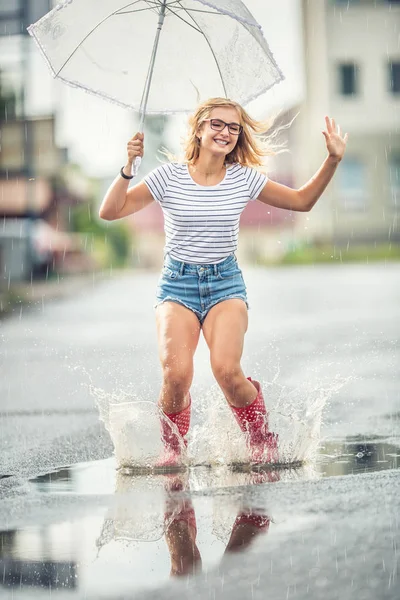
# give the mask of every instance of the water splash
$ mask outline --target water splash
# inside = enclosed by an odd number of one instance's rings
[[[129,543],[134,542],[152,542],[161,539],[180,506],[174,507],[167,519],[165,513],[168,496],[168,487],[169,480],[162,476],[133,477],[125,475],[122,471],[118,471],[116,479],[116,484],[113,502],[108,511],[96,543],[98,551],[104,546],[112,541],[117,541]]]
[[[269,414],[269,429],[279,435],[279,463],[285,464],[313,462],[320,442],[320,433],[324,409],[332,397],[353,378],[349,377],[344,379],[339,377],[322,387],[320,383],[305,382],[294,389],[281,385],[276,381],[278,373],[272,382],[260,381]],[[197,463],[214,465],[248,461],[249,457],[246,445],[246,437],[239,429],[225,399],[216,384],[207,394],[197,410],[199,417],[199,424],[193,428],[192,439],[189,445],[189,453]]]
[[[99,388],[94,387],[91,383],[89,388],[99,410],[99,415],[109,433],[114,446],[116,461],[119,469],[126,470],[134,468],[152,468],[163,455],[164,449],[161,434],[161,425],[163,424],[165,434],[166,428],[175,438],[180,447],[182,464],[187,463],[186,447],[176,427],[164,414],[159,408],[156,403],[143,400],[133,393],[121,392],[110,394]]]
[[[304,382],[294,389],[278,384],[276,375],[272,381],[260,381],[269,413],[270,430],[279,435],[279,463],[286,465],[310,463],[314,461],[320,443],[323,412],[331,398],[353,378],[338,376],[324,385],[320,382]],[[120,391],[108,393],[90,383],[89,388],[98,408],[100,417],[111,437],[118,466],[127,468],[140,466],[149,467],[155,464],[164,451],[160,433],[160,422],[166,419],[155,402],[149,402],[131,392]],[[182,443],[183,460],[188,466],[207,465],[215,467],[236,463],[249,463],[249,457],[245,436],[239,428],[219,387],[215,384],[201,397],[195,399],[193,413],[193,425],[189,434],[187,451]],[[170,424],[173,431],[177,433],[175,426]]]

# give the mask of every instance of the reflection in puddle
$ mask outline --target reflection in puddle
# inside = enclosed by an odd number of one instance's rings
[[[225,499],[224,510],[220,510],[217,499],[194,498],[190,493],[190,477],[186,474],[153,477],[150,486],[141,478],[122,475],[117,475],[115,502],[106,514],[101,532],[96,542],[99,552],[114,542],[156,542],[164,538],[169,552],[170,576],[190,575],[203,569],[203,553],[209,558],[210,548],[217,540],[224,545],[223,554],[247,549],[259,534],[268,532],[270,519],[265,507],[251,504],[247,501]],[[273,472],[253,474],[253,484],[279,480],[279,475]],[[208,531],[211,538],[204,549],[198,538],[204,542],[204,534]]]
[[[192,574],[200,571],[202,567],[202,557],[197,542],[197,526],[195,512],[191,496],[181,497],[179,502],[170,497],[166,504],[164,517],[165,521],[165,537],[170,555],[171,568],[170,576],[180,576]],[[258,510],[254,507],[243,505],[238,508],[235,519],[230,529],[229,539],[223,552],[222,558],[232,553],[246,550],[255,540],[257,536],[268,532],[271,519],[263,510]],[[181,482],[173,482],[174,486],[179,486]]]
[[[76,523],[65,523],[50,527],[28,527],[23,530],[4,531],[0,533],[0,566],[2,574],[2,584],[7,588],[22,588],[63,589],[76,590],[78,578],[78,570],[76,550],[77,542]]]
[[[50,591],[65,590],[80,597],[124,593],[127,581],[138,590],[160,586],[171,578],[193,575],[229,561],[230,555],[270,541],[272,536],[279,535],[280,525],[276,525],[266,503],[267,493],[257,494],[257,500],[250,501],[248,493],[207,495],[199,492],[227,487],[250,486],[315,477],[352,474],[400,467],[400,448],[388,443],[351,438],[340,443],[326,442],[320,451],[320,458],[312,468],[234,472],[226,467],[191,469],[181,474],[140,477],[128,476],[116,471],[114,459],[76,465],[38,477],[31,482],[36,492],[54,502],[64,496],[76,497],[95,494],[105,499],[102,505],[91,509],[90,515],[40,526],[36,525],[0,533],[0,566],[2,577],[0,584],[14,598],[27,598],[33,589]],[[297,519],[294,513],[289,519]]]
[[[355,438],[348,438],[342,443],[326,442],[321,448],[320,453],[323,460],[319,467],[324,476],[333,476],[354,474],[391,469],[395,469],[400,467],[400,447],[378,441],[371,442]]]
[[[226,496],[222,505],[219,498],[191,496],[189,472],[181,474],[146,477],[133,477],[117,473],[114,478],[115,492],[107,506],[88,517],[40,527],[29,527],[15,531],[8,531],[0,533],[0,568],[3,575],[1,584],[14,595],[26,593],[33,587],[55,591],[61,589],[77,590],[79,597],[91,596],[97,597],[98,592],[118,594],[118,585],[125,585],[129,574],[129,581],[138,589],[153,587],[174,577],[190,576],[224,561],[230,554],[245,550],[270,529],[271,520],[266,507],[259,503],[255,505],[241,497]],[[54,484],[56,497],[63,493],[80,492],[79,481],[85,479],[89,490],[91,477],[91,465],[77,467],[36,479],[35,485],[51,493]],[[270,471],[261,473],[245,473],[240,480],[255,485],[279,480],[279,472]],[[231,483],[238,480],[239,474],[232,474]]]
[[[51,486],[52,493],[61,493],[70,491],[74,491],[74,487],[72,479],[72,468],[63,468],[59,470],[54,472],[39,476],[34,479],[38,491],[43,492],[49,491],[49,486]]]

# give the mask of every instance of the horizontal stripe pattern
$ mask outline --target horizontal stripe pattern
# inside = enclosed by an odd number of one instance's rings
[[[168,254],[176,260],[198,264],[213,264],[221,262],[228,256],[237,250],[240,216],[248,201],[256,200],[268,180],[266,176],[254,169],[236,164],[228,166],[224,180],[215,186],[201,186],[192,179],[186,163],[168,163],[160,166],[143,178],[154,199],[160,204],[163,211],[166,240],[164,250],[164,255]]]

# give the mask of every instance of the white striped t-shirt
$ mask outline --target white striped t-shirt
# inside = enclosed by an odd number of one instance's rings
[[[219,184],[212,186],[201,186],[192,179],[186,163],[167,163],[157,168],[143,178],[155,200],[160,203],[164,216],[165,240],[164,255],[169,254],[173,259],[196,264],[214,264],[222,261],[237,249],[240,215],[249,200],[256,200],[268,179],[265,175],[254,169],[236,164],[227,166],[225,178]]]

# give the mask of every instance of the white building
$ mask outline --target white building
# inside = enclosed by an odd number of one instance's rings
[[[318,168],[327,154],[322,133],[325,115],[332,116],[350,136],[345,158],[340,165],[332,183],[313,211],[298,220],[297,234],[304,239],[311,241],[332,241],[339,244],[369,242],[400,241],[399,221],[400,207],[400,58],[399,34],[400,30],[400,2],[387,0],[303,0],[306,79],[306,98],[295,126],[297,135],[294,164],[296,185],[303,185]]]

